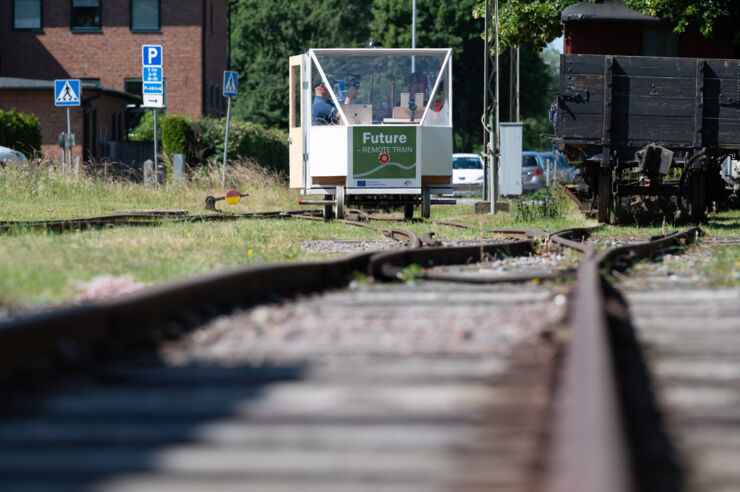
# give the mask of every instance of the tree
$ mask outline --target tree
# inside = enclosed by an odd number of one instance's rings
[[[270,127],[278,126],[287,127],[288,71],[288,56],[306,52],[309,48],[336,47],[361,47],[367,39],[373,0],[272,0],[268,2],[257,0],[245,0],[236,4],[232,13],[233,30],[232,35],[232,66],[242,74],[240,92],[249,96],[235,98],[233,109],[234,116]]]
[[[528,41],[533,41],[535,47],[540,49],[562,34],[560,15],[565,7],[579,2],[579,0],[501,0],[499,7],[499,42],[501,51],[509,46],[517,46]],[[645,14],[663,18],[675,24],[674,32],[684,32],[689,25],[697,25],[704,36],[711,37],[714,25],[723,17],[740,18],[740,3],[736,0],[625,0],[626,5]],[[484,17],[485,3],[480,0],[474,10],[475,16]],[[735,43],[740,44],[737,34],[739,30],[735,27]],[[587,0],[596,4],[599,0]]]

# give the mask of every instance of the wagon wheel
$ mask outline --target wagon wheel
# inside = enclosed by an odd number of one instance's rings
[[[323,217],[324,221],[330,221],[333,216],[333,208],[331,204],[327,204],[323,205]],[[329,195],[324,195],[324,200],[331,200],[333,196]]]
[[[690,189],[691,211],[691,217],[693,222],[697,224],[701,222],[705,217],[706,201],[706,172],[703,170],[694,170],[690,175],[691,185]]]
[[[345,188],[342,184],[336,187],[336,201],[335,199],[336,217],[338,219],[345,219]]]
[[[611,168],[607,167],[600,167],[598,177],[598,218],[599,222],[606,223],[610,223],[610,212],[612,202],[611,197],[612,177]]]
[[[403,206],[404,218],[405,220],[409,220],[413,218],[414,209],[414,205],[412,204],[404,204]]]
[[[429,187],[423,187],[422,190],[421,217],[426,218],[430,218],[431,206],[431,193]]]

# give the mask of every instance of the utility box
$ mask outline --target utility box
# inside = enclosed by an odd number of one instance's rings
[[[291,57],[289,82],[290,186],[301,190],[303,195],[324,195],[325,201],[336,196],[338,217],[345,204],[362,204],[381,196],[396,198],[395,202],[405,206],[422,205],[422,215],[427,217],[431,194],[452,193],[452,90],[451,49],[399,49],[365,48],[361,49],[313,49],[304,54]]]
[[[506,122],[500,124],[500,151],[499,174],[499,194],[511,196],[522,194],[522,146],[523,124],[519,122]]]

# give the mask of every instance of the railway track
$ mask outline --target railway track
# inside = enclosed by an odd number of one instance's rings
[[[265,490],[533,490],[663,490],[645,485],[684,480],[684,463],[669,453],[650,459],[664,463],[663,482],[657,482],[646,471],[644,443],[673,442],[669,432],[635,438],[643,413],[624,411],[634,381],[619,375],[623,353],[615,349],[627,306],[601,276],[603,272],[694,239],[698,229],[595,253],[586,241],[589,230],[575,229],[552,234],[522,230],[497,232],[520,239],[364,253],[324,263],[252,268],[171,285],[124,299],[9,323],[0,330],[0,362],[8,398],[0,424],[0,490],[90,490],[203,490],[242,490],[245,484]],[[85,372],[56,376],[35,395],[8,389],[47,368],[85,366]],[[556,253],[529,260],[538,240],[559,248],[575,249],[582,258],[577,272]],[[421,239],[399,228],[388,233],[414,246],[439,244],[431,235]],[[567,303],[561,279],[579,278]],[[363,272],[382,282],[356,283],[356,272]],[[639,410],[658,412],[657,400]],[[401,278],[414,281],[415,285],[386,283]]]

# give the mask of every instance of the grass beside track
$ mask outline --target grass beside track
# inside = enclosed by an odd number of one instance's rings
[[[381,233],[334,222],[326,223],[302,220],[248,219],[222,223],[165,223],[157,227],[128,227],[70,232],[60,234],[35,231],[18,231],[0,236],[0,307],[19,310],[94,300],[111,291],[124,292],[129,288],[145,286],[239,266],[273,263],[322,260],[331,254],[310,252],[301,243],[306,240],[350,239],[380,239]],[[56,170],[37,165],[24,168],[8,167],[0,171],[0,220],[35,220],[86,217],[125,211],[158,210],[184,210],[192,214],[203,214],[206,195],[222,196],[220,168],[216,166],[192,175],[182,186],[166,185],[157,191],[135,183],[110,181],[88,176],[70,180],[60,176]],[[466,230],[423,222],[401,223],[370,223],[377,228],[403,227],[419,234],[434,230],[438,238],[491,238],[496,236],[483,230],[494,228],[526,228],[553,231],[568,227],[592,225],[569,201],[560,201],[555,215],[550,208],[542,215],[530,207],[525,217],[516,211],[495,215],[475,215],[472,200],[453,206],[432,206],[432,219],[453,219],[473,225],[474,229]],[[221,201],[216,204],[222,211],[234,213],[298,209],[299,192],[287,188],[284,178],[244,162],[229,169],[226,186],[252,195],[233,207]],[[601,234],[655,234],[661,230],[609,227]],[[740,235],[740,218],[730,216],[716,232]]]

